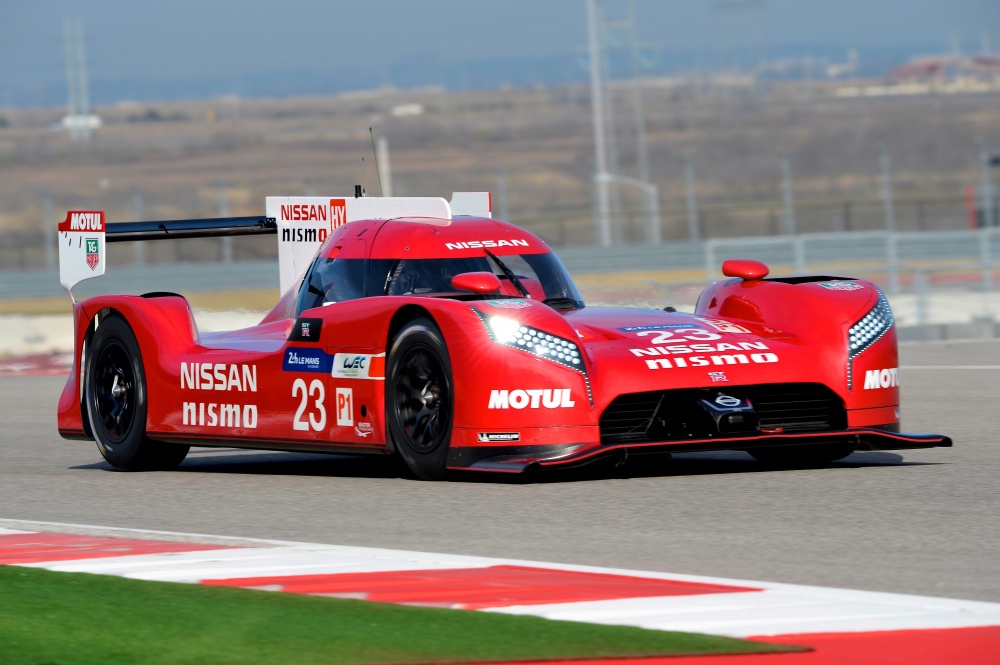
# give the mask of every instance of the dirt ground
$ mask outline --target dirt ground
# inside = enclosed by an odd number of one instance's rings
[[[110,221],[260,214],[266,195],[350,194],[358,182],[372,195],[380,193],[369,127],[389,141],[394,195],[450,195],[451,191],[488,189],[494,193],[494,210],[558,245],[593,243],[593,133],[588,88],[574,86],[545,89],[455,93],[434,89],[410,91],[386,90],[326,97],[271,100],[222,99],[162,104],[123,103],[95,108],[104,123],[90,143],[73,143],[65,132],[52,129],[65,112],[61,109],[0,109],[0,226],[4,231],[0,260],[6,268],[36,266],[44,260],[43,231],[68,209],[105,209]],[[695,175],[701,236],[770,235],[781,230],[784,212],[781,155],[789,157],[798,231],[858,230],[884,227],[879,144],[891,154],[897,227],[903,229],[963,228],[968,225],[964,188],[980,182],[978,142],[1000,146],[1000,118],[994,111],[1000,93],[842,99],[832,86],[785,84],[752,90],[716,91],[664,81],[646,81],[643,90],[650,175],[659,190],[664,240],[689,237],[684,165],[689,158]],[[638,177],[634,89],[624,86],[614,91],[618,173]],[[624,186],[618,200],[621,240],[641,240],[644,226],[639,191]],[[193,241],[156,249],[145,260],[215,259],[220,253],[219,242]],[[236,243],[236,259],[270,255],[274,243]]]

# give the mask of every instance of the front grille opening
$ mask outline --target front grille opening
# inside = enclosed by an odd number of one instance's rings
[[[769,384],[754,386],[735,386],[724,389],[685,389],[626,394],[616,398],[602,414],[599,422],[602,443],[634,443],[742,436],[740,433],[720,434],[711,418],[698,402],[721,392],[750,400],[760,421],[760,430],[791,433],[829,431],[846,429],[847,417],[843,402],[832,390],[821,384],[798,383],[794,384]]]

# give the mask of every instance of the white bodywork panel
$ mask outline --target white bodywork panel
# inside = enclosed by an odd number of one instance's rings
[[[369,219],[391,219],[401,217],[422,217],[449,220],[455,215],[490,216],[490,194],[486,192],[464,192],[454,194],[452,204],[440,197],[373,197],[369,198],[337,197],[266,197],[266,216],[275,219],[278,231],[280,290],[282,294],[300,281],[323,241],[338,227],[350,221]]]
[[[60,266],[60,283],[67,289],[72,299],[72,288],[83,280],[103,275],[105,271],[106,244],[105,239],[105,215],[103,211],[69,211],[65,220],[58,225],[59,262]]]

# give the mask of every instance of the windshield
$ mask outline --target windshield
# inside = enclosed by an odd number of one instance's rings
[[[583,300],[561,262],[553,253],[537,254],[490,256],[464,258],[416,259],[317,259],[304,278],[298,297],[296,313],[326,304],[356,299],[367,296],[402,295],[454,296],[460,293],[450,285],[453,276],[468,272],[492,272],[501,282],[500,292],[489,297],[524,297],[525,292],[532,299],[544,302],[557,309],[576,309],[584,306]]]
[[[456,275],[468,272],[491,272],[501,281],[500,296],[527,297],[561,307],[578,308],[583,306],[582,298],[562,264],[554,254],[534,254],[435,259],[412,259],[372,261],[371,295],[454,294],[456,290],[451,286],[451,279]],[[382,283],[381,293],[376,292]]]

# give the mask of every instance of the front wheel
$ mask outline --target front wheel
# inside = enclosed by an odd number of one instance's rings
[[[130,470],[168,469],[180,465],[189,450],[189,446],[152,441],[146,435],[146,387],[143,363],[137,341],[131,328],[123,317],[112,313],[99,324],[93,336],[88,357],[85,394],[88,415],[97,446],[104,459],[117,469]]]
[[[845,458],[857,449],[858,444],[851,442],[796,446],[784,446],[753,449],[746,451],[757,460],[765,464],[790,467],[795,466],[805,466],[825,464]]]
[[[430,319],[419,317],[407,323],[393,340],[388,357],[386,372],[386,409],[388,430],[397,453],[409,470],[419,478],[426,480],[441,480],[447,476],[446,466],[451,437],[453,406],[452,374],[448,353],[439,329]]]

